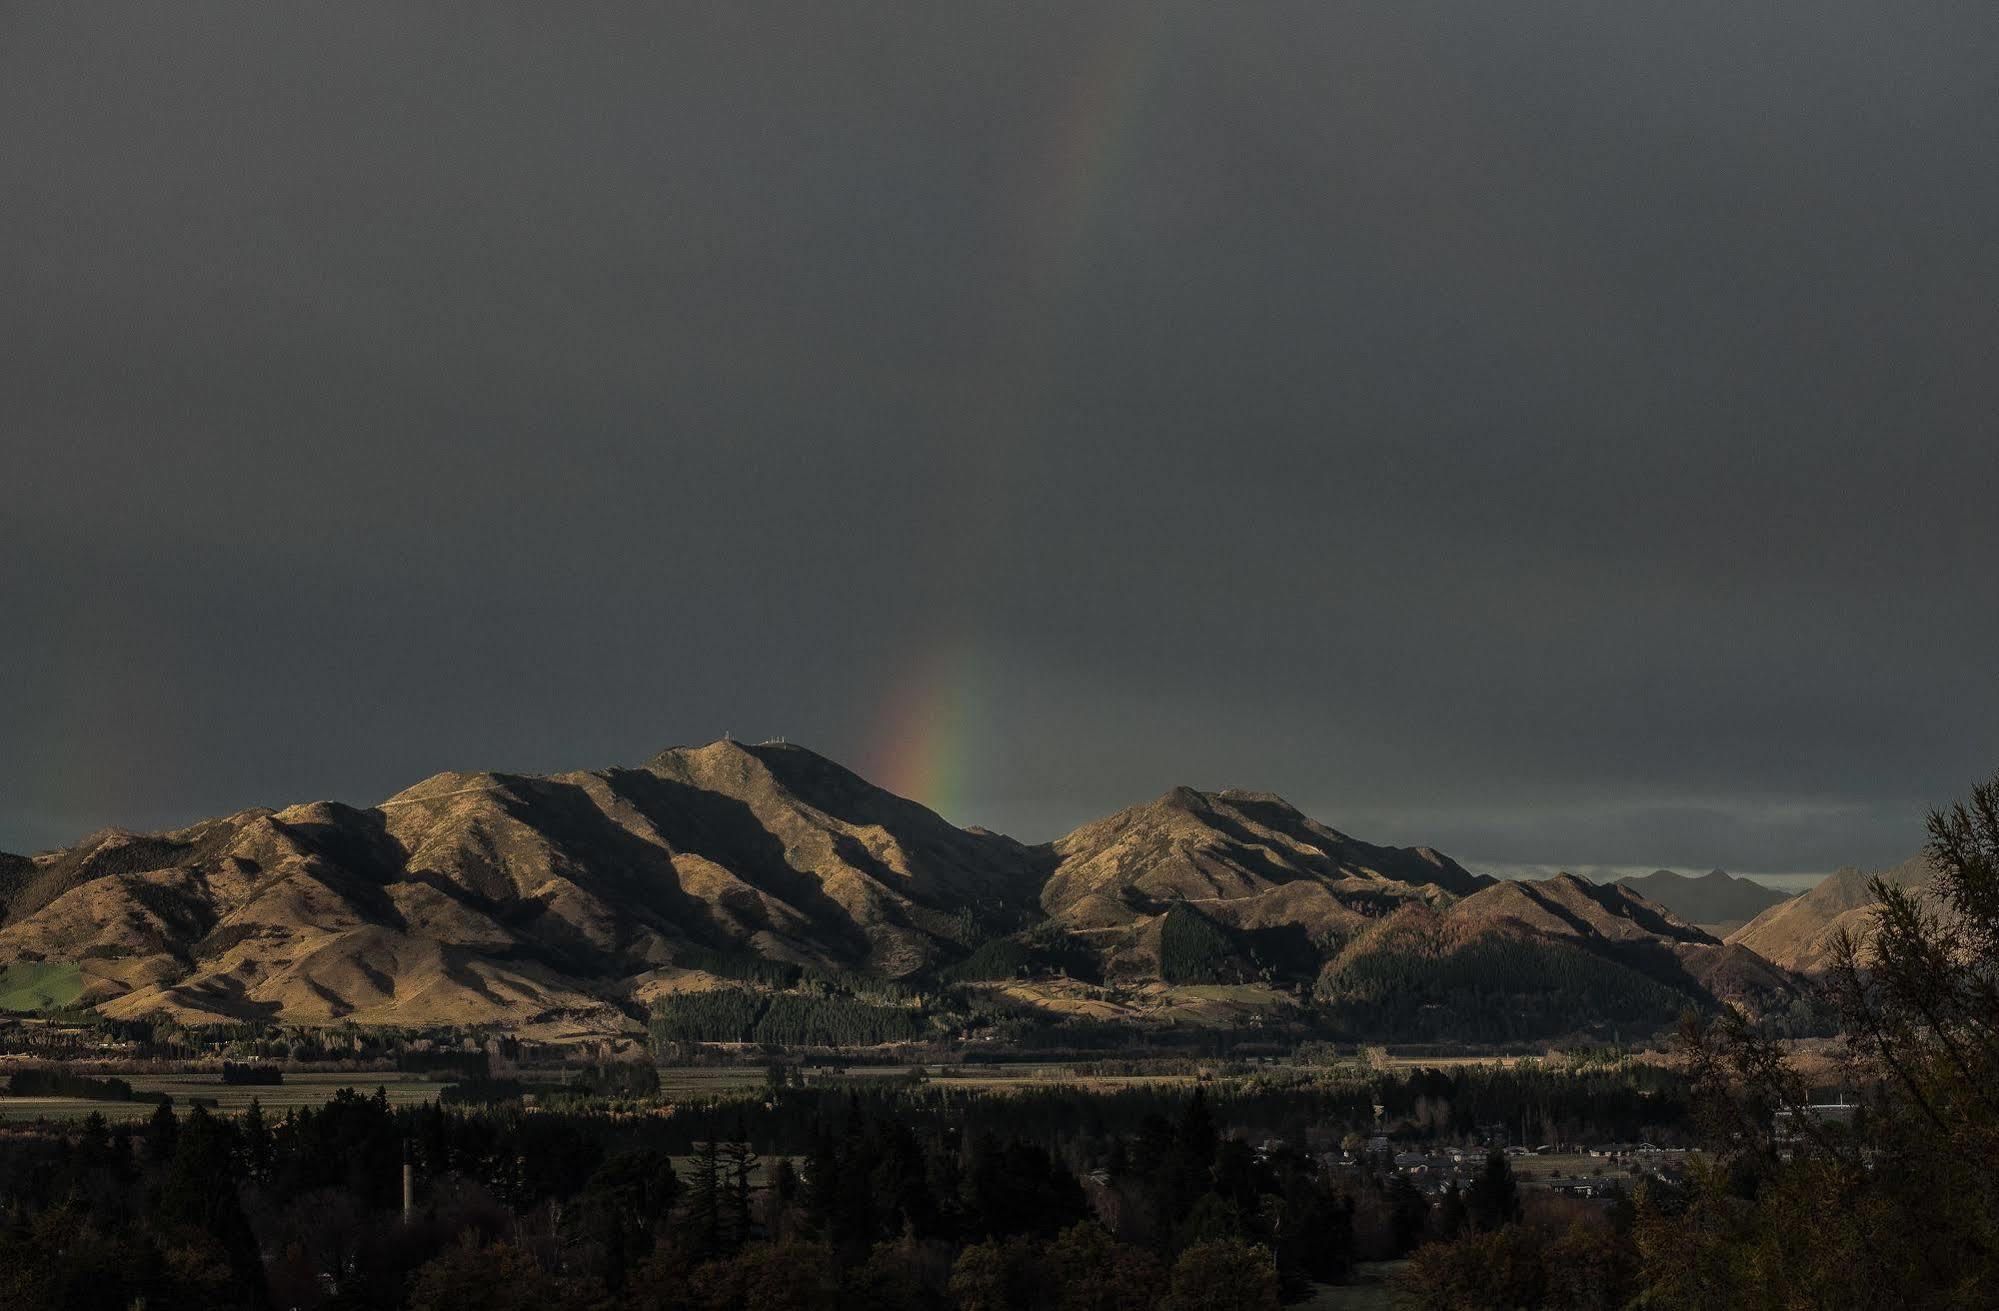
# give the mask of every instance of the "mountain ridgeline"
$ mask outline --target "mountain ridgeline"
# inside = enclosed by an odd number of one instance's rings
[[[1633,890],[1565,876],[1534,883],[1494,881],[1428,848],[1377,847],[1314,821],[1272,794],[1179,788],[1039,846],[956,825],[797,745],[724,742],[666,751],[639,767],[552,775],[440,774],[365,810],[328,802],[245,811],[161,834],[99,833],[66,850],[0,859],[0,969],[32,972],[38,990],[117,1018],[503,1028],[557,1042],[652,1031],[655,1038],[827,1045],[921,1040],[992,1040],[1034,1029],[1078,1033],[1128,1025],[1280,1026],[1360,1040],[1471,1037],[1486,1040],[1655,1030],[1687,1010],[1736,999],[1768,1013],[1796,1003],[1799,981],[1742,944],[1726,944]]]
[[[1808,973],[1819,973],[1831,963],[1838,938],[1843,934],[1852,936],[1865,954],[1873,933],[1874,898],[1870,887],[1876,878],[1891,886],[1925,892],[1938,872],[1927,855],[1919,854],[1898,865],[1870,873],[1849,866],[1836,871],[1802,895],[1774,905],[1728,935],[1727,942],[1752,950],[1785,968]]]
[[[1672,909],[1676,915],[1722,937],[1772,907],[1789,900],[1789,896],[1746,878],[1736,877],[1719,868],[1697,878],[1661,868],[1645,876],[1620,879],[1618,883],[1644,897]]]

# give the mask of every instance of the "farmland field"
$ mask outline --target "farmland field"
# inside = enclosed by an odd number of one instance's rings
[[[741,1093],[764,1085],[767,1076],[763,1068],[750,1066],[672,1066],[659,1068],[661,1084],[660,1095],[667,1099],[688,1099],[721,1094]]]
[[[954,1089],[1002,1090],[1066,1085],[1099,1089],[1141,1085],[1191,1083],[1195,1076],[1184,1074],[1095,1075],[1078,1073],[1071,1065],[1056,1064],[932,1065],[921,1066],[873,1065],[801,1067],[797,1075],[807,1085],[907,1080],[919,1069],[928,1081]],[[720,1094],[734,1094],[763,1087],[767,1076],[761,1067],[660,1067],[662,1098],[688,1100]]]
[[[278,1086],[231,1086],[209,1073],[122,1075],[138,1093],[165,1092],[184,1110],[192,1098],[211,1099],[222,1113],[241,1113],[255,1098],[268,1114],[282,1115],[286,1108],[320,1105],[345,1086],[370,1094],[380,1085],[394,1105],[433,1101],[450,1077],[393,1071],[289,1072]],[[1099,1092],[1132,1087],[1190,1085],[1203,1079],[1194,1073],[1085,1073],[1066,1063],[1001,1064],[859,1065],[809,1065],[796,1068],[793,1078],[812,1086],[910,1079],[918,1075],[937,1086],[999,1093],[1065,1085]],[[661,1066],[659,1096],[666,1102],[689,1102],[753,1092],[764,1087],[768,1076],[762,1065]],[[151,1105],[58,1097],[0,1097],[0,1123],[83,1117],[97,1110],[113,1121],[142,1119],[151,1114]],[[1570,1176],[1587,1175],[1608,1161],[1530,1157],[1516,1164],[1525,1181],[1540,1182],[1553,1166]],[[1516,1058],[1486,1056],[1461,1060],[1388,1057],[1387,1068],[1423,1065],[1511,1065]],[[519,1077],[528,1093],[546,1093],[572,1076],[553,1069],[524,1071]]]
[[[289,1073],[284,1084],[276,1086],[240,1086],[223,1084],[218,1077],[198,1074],[135,1075],[123,1076],[138,1093],[165,1092],[174,1098],[177,1111],[185,1111],[191,1098],[212,1099],[221,1113],[241,1113],[255,1098],[268,1115],[282,1115],[287,1108],[315,1107],[329,1100],[339,1088],[351,1087],[370,1095],[380,1086],[391,1103],[398,1105],[432,1101],[445,1083],[425,1076],[393,1072]],[[0,1122],[21,1122],[42,1119],[79,1119],[96,1110],[112,1121],[140,1120],[152,1115],[153,1105],[143,1101],[121,1102],[59,1097],[0,1097]]]

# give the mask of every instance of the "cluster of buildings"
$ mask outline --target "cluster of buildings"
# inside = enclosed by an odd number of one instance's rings
[[[1608,1196],[1615,1188],[1628,1193],[1639,1179],[1649,1177],[1676,1180],[1684,1174],[1689,1149],[1644,1143],[1558,1144],[1500,1147],[1522,1188],[1544,1188],[1562,1195],[1591,1198]],[[1454,1186],[1462,1193],[1485,1168],[1493,1146],[1437,1146],[1399,1150],[1385,1135],[1374,1135],[1363,1150],[1327,1154],[1326,1166],[1349,1166],[1371,1161],[1390,1169],[1430,1197],[1438,1197]]]

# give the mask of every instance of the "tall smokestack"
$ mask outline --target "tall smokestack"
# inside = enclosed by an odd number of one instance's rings
[[[413,1218],[413,1167],[410,1155],[408,1140],[406,1138],[403,1142],[402,1163],[402,1217],[405,1224],[410,1223]]]

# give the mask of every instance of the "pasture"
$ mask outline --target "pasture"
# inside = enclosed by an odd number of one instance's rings
[[[83,992],[83,979],[76,964],[39,962],[16,962],[0,967],[0,1011],[32,1013],[73,1005]]]
[[[275,1086],[224,1085],[217,1074],[145,1074],[121,1075],[138,1093],[164,1092],[174,1098],[176,1112],[185,1112],[193,1097],[214,1101],[217,1113],[236,1114],[245,1111],[254,1098],[267,1116],[282,1116],[287,1108],[316,1107],[331,1099],[337,1089],[350,1087],[370,1096],[380,1086],[395,1106],[432,1101],[445,1083],[427,1076],[387,1071],[383,1072],[317,1072],[288,1074],[284,1084]],[[17,1123],[48,1119],[81,1119],[96,1111],[112,1122],[142,1120],[153,1114],[153,1104],[141,1101],[123,1102],[76,1098],[0,1096],[0,1122]]]

